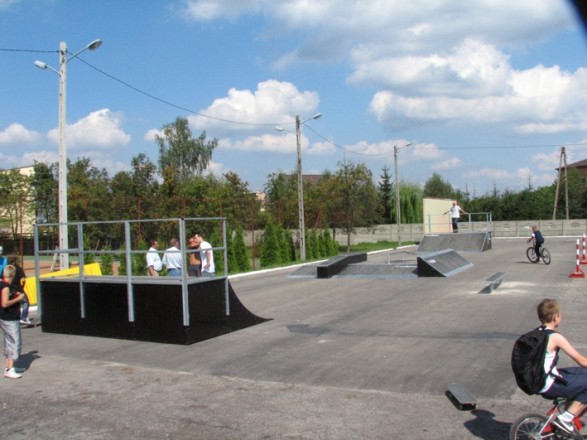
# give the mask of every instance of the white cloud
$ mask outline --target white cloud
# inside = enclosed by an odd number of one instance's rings
[[[410,147],[411,156],[413,159],[434,161],[439,160],[444,156],[444,152],[436,145],[431,143],[418,143]]]
[[[147,131],[144,136],[144,140],[149,141],[155,141],[155,137],[156,135],[161,136],[163,136],[163,132],[161,130],[157,129],[151,129]]]
[[[461,166],[462,164],[462,160],[456,157],[452,157],[452,158],[432,164],[430,168],[433,170],[445,170],[457,168]]]
[[[208,130],[213,128],[219,131],[228,131],[232,132],[258,130],[262,125],[264,130],[271,129],[275,126],[290,122],[292,129],[295,129],[295,115],[308,115],[316,111],[319,103],[319,98],[317,92],[300,92],[292,83],[273,80],[268,80],[258,84],[256,91],[229,89],[227,97],[216,99],[208,108],[199,112],[207,116],[195,115],[189,116],[190,127],[199,130]],[[239,123],[229,123],[236,121]]]
[[[122,119],[120,114],[115,113],[107,109],[102,109],[91,113],[86,117],[67,127],[67,146],[68,150],[82,149],[82,147],[93,146],[108,148],[113,148],[129,144],[131,140],[131,136],[125,133],[121,128]],[[48,136],[53,142],[58,143],[59,135],[59,130],[57,128],[49,131]]]
[[[7,9],[11,6],[19,2],[21,0],[0,0],[0,10]]]
[[[38,162],[43,163],[50,164],[58,162],[58,154],[57,150],[53,151],[46,151],[28,152],[24,154],[22,159],[23,161],[22,166],[30,166],[34,164],[34,162]]]
[[[183,6],[178,9],[179,14],[190,18],[196,21],[208,21],[220,18],[228,18],[233,19],[243,14],[254,12],[258,11],[265,1],[249,0],[240,0],[236,2],[232,0],[182,0]]]
[[[230,170],[227,170],[223,164],[210,161],[207,168],[206,167],[206,171],[218,177],[229,171]]]
[[[336,151],[336,147],[330,142],[322,141],[318,141],[320,142],[315,142],[309,145],[307,149],[307,154],[312,155],[328,155],[333,153]]]
[[[533,155],[531,158],[532,163],[534,163],[539,170],[554,172],[555,169],[559,167],[560,161],[560,149],[558,149],[549,153],[541,153]]]
[[[0,144],[3,144],[11,146],[21,146],[25,145],[28,146],[36,144],[42,141],[43,137],[40,133],[26,129],[25,127],[17,123],[13,123],[1,132],[0,130]]]
[[[445,95],[430,93],[426,96],[404,96],[388,90],[377,92],[371,101],[370,110],[381,123],[394,127],[405,123],[407,119],[424,122],[457,121],[464,125],[472,123],[479,124],[500,123],[505,131],[514,130],[521,134],[543,134],[577,130],[585,130],[586,126],[587,104],[579,97],[587,95],[587,70],[579,69],[574,73],[562,71],[556,66],[551,68],[537,67],[523,71],[510,70],[510,75],[504,79],[503,94],[488,94],[480,93],[479,96],[463,97],[449,89]]]

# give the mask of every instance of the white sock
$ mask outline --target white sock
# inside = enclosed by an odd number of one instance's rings
[[[568,411],[566,411],[561,415],[561,419],[564,421],[569,423],[572,422],[575,417],[573,414]]]

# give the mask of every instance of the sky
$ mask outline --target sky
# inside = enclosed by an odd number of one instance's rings
[[[262,190],[270,173],[292,173],[296,168],[295,117],[300,116],[303,174],[334,173],[342,162],[366,163],[377,181],[386,165],[395,180],[394,146],[400,181],[423,185],[435,172],[456,188],[477,196],[493,192],[551,185],[556,180],[563,145],[568,164],[587,159],[587,36],[569,1],[562,0],[123,0],[0,0],[0,168],[31,166],[36,161],[51,163],[58,161],[58,108],[59,76],[55,71],[38,69],[33,63],[38,60],[59,71],[59,42],[65,42],[72,56],[98,38],[104,43],[94,51],[87,50],[67,62],[67,159],[89,158],[94,166],[106,169],[111,176],[120,171],[129,171],[132,158],[143,152],[156,164],[160,153],[153,136],[178,117],[187,118],[195,138],[204,130],[208,139],[219,139],[208,171],[219,176],[232,170],[255,191]]]

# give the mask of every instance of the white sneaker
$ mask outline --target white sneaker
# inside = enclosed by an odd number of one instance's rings
[[[17,373],[14,368],[10,368],[12,369],[5,370],[4,375],[5,378],[16,379],[21,378],[22,376],[22,374]]]
[[[29,318],[20,320],[20,324],[27,325],[32,325],[32,323]]]

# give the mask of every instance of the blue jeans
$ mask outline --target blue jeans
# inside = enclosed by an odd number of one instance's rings
[[[21,301],[21,320],[25,320],[28,318],[29,314],[29,307],[30,305],[27,294],[25,293],[23,298]]]
[[[181,269],[171,268],[173,269],[168,269],[168,276],[181,276]]]

